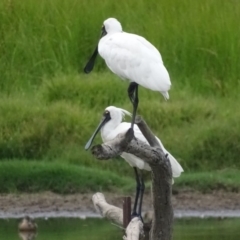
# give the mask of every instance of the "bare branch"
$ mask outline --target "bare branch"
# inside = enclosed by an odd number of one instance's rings
[[[104,195],[103,194],[98,192],[99,193],[95,193],[92,197],[92,200],[96,210],[104,217],[117,224],[118,225],[122,226],[123,224],[123,210],[107,203]],[[131,221],[126,229],[126,236],[123,237],[123,239],[128,240],[139,240],[140,236],[143,236],[144,232],[143,231],[143,224],[139,218],[135,217]]]
[[[93,146],[91,150],[93,155],[98,159],[100,160],[114,158],[120,155],[124,152],[130,153],[142,159],[146,162],[151,165],[166,165],[166,159],[164,154],[160,147],[154,148],[153,148],[147,144],[138,139],[134,138],[129,142],[129,136],[128,136],[131,129],[129,129],[126,133],[126,135],[122,134],[120,134],[113,140],[103,144]],[[127,136],[127,140],[126,141],[125,136]]]
[[[116,157],[120,155],[125,149],[131,141],[133,139],[134,135],[133,131],[131,128],[124,134],[120,134],[114,139],[115,140],[108,143],[110,144],[107,143],[100,145],[93,146],[91,150],[93,155],[97,158],[101,160],[104,159],[108,159]]]
[[[146,138],[151,146],[133,137],[133,133],[131,129],[127,130],[126,134],[121,134],[111,141],[108,142],[101,145],[94,146],[92,149],[92,152],[95,157],[99,159],[106,159],[113,158],[120,155],[124,152],[130,153],[138,157],[149,164],[152,170],[151,174],[152,176],[152,184],[153,206],[154,210],[153,215],[152,227],[150,233],[150,240],[170,240],[172,232],[173,212],[171,201],[172,185],[172,173],[171,166],[169,160],[165,155],[158,142],[153,134],[141,117],[138,117],[136,122],[143,134]]]
[[[119,208],[114,206],[107,203],[104,195],[103,194],[98,192],[99,193],[95,193],[92,197],[92,200],[95,208],[102,216],[110,220],[119,225],[123,226],[123,210]]]
[[[156,138],[144,120],[138,115],[135,122],[136,122],[139,128],[152,147],[157,147],[158,145],[157,152],[161,155],[162,163],[154,167],[150,162],[149,164],[152,170],[152,186],[153,206],[154,210],[153,213],[153,217],[152,226],[150,234],[150,239],[168,240],[171,239],[172,230],[173,214],[173,210],[171,202],[172,186],[171,181],[172,183],[172,174],[170,162],[168,158],[163,154],[163,150],[160,145]]]
[[[139,240],[142,235],[144,234],[143,229],[143,224],[141,220],[137,217],[136,217],[134,218],[133,218],[126,229],[126,236],[123,237],[124,240]]]
[[[150,129],[146,123],[141,116],[137,115],[139,116],[136,116],[135,122],[138,126],[142,133],[149,143],[150,146],[155,147],[159,147],[160,145],[155,136]]]

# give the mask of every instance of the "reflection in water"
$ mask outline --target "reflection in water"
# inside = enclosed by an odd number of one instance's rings
[[[34,220],[35,219],[30,218],[29,216],[25,216],[18,225],[19,235],[19,237],[23,240],[34,240],[37,234],[37,232],[36,232],[38,227]]]
[[[110,222],[103,219],[88,219],[84,220],[71,218],[57,218],[48,220],[40,219],[35,219],[39,227],[37,236],[34,232],[18,232],[17,227],[18,223],[18,219],[4,220],[0,220],[0,240],[19,240],[19,236],[23,240],[100,240],[122,239],[123,232],[111,224]],[[230,219],[198,219],[175,219],[174,223],[173,240],[240,240],[240,229],[239,231],[240,222],[240,218]]]
[[[19,232],[19,237],[23,240],[34,240],[36,238],[37,234],[36,232]]]

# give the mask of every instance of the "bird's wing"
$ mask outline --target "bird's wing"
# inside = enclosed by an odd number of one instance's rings
[[[131,123],[127,122],[122,122],[108,135],[108,139],[110,140],[114,139],[117,135],[121,133],[121,134],[126,132],[131,126]],[[142,133],[136,124],[134,124],[134,136],[144,142],[148,144],[147,140],[146,139],[143,135]]]
[[[135,82],[146,88],[148,88],[154,91],[167,92],[170,88],[171,84],[168,72],[163,64],[161,56],[159,52],[152,44],[142,37],[132,34],[123,32],[121,33],[116,33],[107,35],[100,40],[98,47],[99,54],[103,57],[107,65],[114,73],[122,78]]]
[[[156,137],[156,138],[160,145],[165,155],[167,154],[168,157],[171,165],[172,170],[172,174],[174,178],[179,177],[184,170],[183,169],[176,159],[165,149],[160,139]],[[131,126],[131,123],[125,122],[120,123],[117,128],[112,132],[111,131],[111,136],[108,137],[111,139],[115,138],[118,134],[126,132]],[[136,124],[134,126],[134,136],[138,139],[146,143],[146,144],[150,144],[148,142]]]
[[[139,168],[140,169],[144,169],[149,171],[150,169],[149,165],[141,159],[132,154],[124,152],[121,155],[121,157],[125,159],[130,165],[130,166]],[[131,126],[131,124],[126,122],[123,122],[119,124],[114,130],[109,133],[106,140],[108,141],[112,140],[118,136],[120,134],[124,134]]]
[[[172,169],[172,175],[174,178],[179,177],[184,170],[183,169],[176,159],[165,149],[160,139],[156,137],[156,138],[158,141],[165,155],[167,155],[171,165]]]
[[[143,58],[147,58],[152,61],[161,62],[162,64],[162,58],[158,50],[149,42],[144,38],[135,34],[132,34],[124,32],[119,32],[121,33],[116,33],[108,36],[108,35],[101,39],[99,43],[99,48],[98,50],[100,54],[101,55],[110,54],[108,53],[115,50],[113,49],[120,49],[120,50],[128,52],[128,54],[132,54],[138,57]],[[107,49],[104,48],[109,48]]]
[[[160,53],[154,45],[153,45],[143,37],[135,34],[130,34],[129,32],[129,36],[130,35],[135,38],[135,39],[141,43],[141,46],[147,47],[146,48],[150,51],[152,52],[150,53],[156,55],[156,58],[160,60],[160,58],[162,63],[163,63],[162,58]]]
[[[169,159],[172,169],[172,174],[174,178],[179,177],[184,170],[183,169],[176,159],[166,150],[161,141],[158,137],[155,136],[161,147],[165,155],[167,155]],[[134,126],[134,134],[136,138],[146,143],[147,144],[149,144],[145,137],[144,137],[142,133],[136,124]],[[124,123],[124,122],[120,124],[123,126],[125,126],[125,129],[129,129],[130,127],[130,123]]]

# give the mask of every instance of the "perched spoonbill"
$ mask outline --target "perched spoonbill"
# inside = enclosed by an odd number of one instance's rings
[[[119,133],[124,133],[131,127],[131,123],[126,122],[122,122],[125,115],[131,116],[131,113],[123,109],[112,106],[108,106],[104,111],[102,120],[90,139],[85,146],[85,150],[89,149],[97,133],[101,130],[101,135],[103,142],[107,142],[113,140]],[[143,170],[151,171],[151,170],[149,165],[141,159],[129,153],[123,152],[121,156],[123,158],[133,167],[136,176],[137,188],[135,200],[133,209],[132,216],[141,216],[141,209],[144,190],[144,182],[142,177],[139,177],[137,168]],[[183,169],[177,161],[164,147],[160,140],[156,136],[156,138],[161,146],[164,153],[168,158],[170,162],[172,170],[172,176],[175,178],[180,176],[183,171]],[[136,124],[134,124],[134,136],[138,139],[148,144],[146,139]],[[137,211],[137,207],[139,195],[140,195],[140,200],[138,209]]]
[[[132,129],[135,121],[135,118],[138,105],[138,85],[140,85],[151,90],[160,92],[166,100],[170,98],[168,92],[170,89],[171,84],[169,75],[163,63],[162,58],[158,50],[149,42],[144,38],[140,36],[122,31],[121,23],[116,18],[108,18],[103,24],[101,38],[93,54],[84,68],[84,73],[90,73],[93,69],[96,57],[99,54],[105,61],[110,70],[121,78],[129,80],[130,84],[128,90],[128,95],[133,105],[133,112],[131,125]]]

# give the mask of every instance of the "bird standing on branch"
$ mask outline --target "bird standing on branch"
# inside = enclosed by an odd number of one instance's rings
[[[170,90],[171,84],[169,75],[163,63],[161,55],[157,49],[149,42],[144,38],[138,35],[125,32],[122,29],[121,23],[116,18],[109,18],[103,22],[101,38],[93,54],[84,68],[84,73],[90,73],[93,69],[96,57],[99,54],[105,61],[110,70],[124,80],[129,80],[130,84],[128,88],[128,95],[133,105],[133,111],[131,125],[132,129],[134,124],[139,100],[138,97],[138,84],[153,91],[157,91],[161,93],[167,101],[169,97],[168,91]]]

